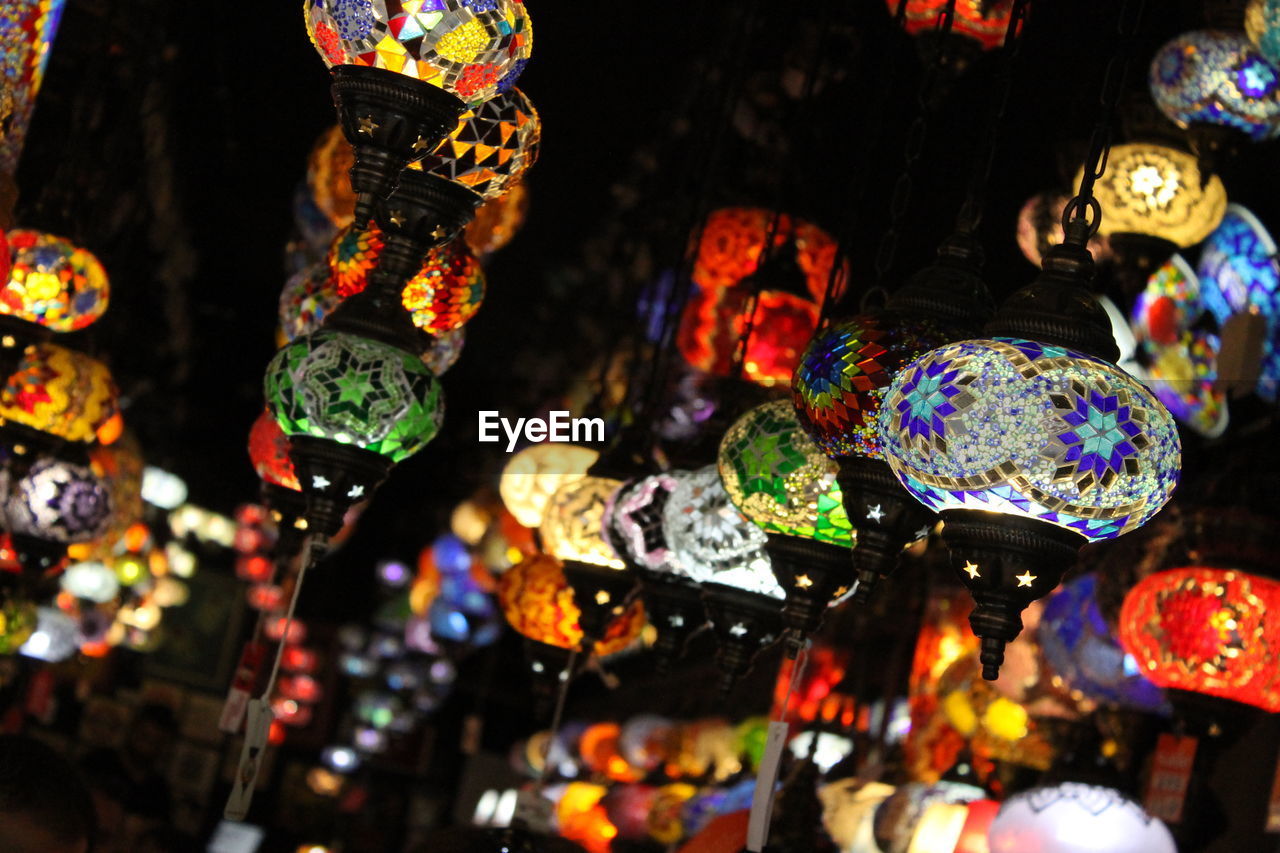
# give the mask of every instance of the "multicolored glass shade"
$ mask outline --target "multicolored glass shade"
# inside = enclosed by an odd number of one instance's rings
[[[527,217],[530,201],[527,185],[519,182],[502,195],[485,201],[477,210],[474,219],[465,228],[463,238],[474,254],[482,258],[505,247],[522,227]]]
[[[1280,133],[1280,71],[1265,58],[1242,32],[1203,30],[1185,33],[1165,44],[1154,56],[1149,75],[1150,90],[1155,104],[1164,115],[1183,129],[1199,124],[1217,125],[1240,131],[1256,141],[1272,138]]]
[[[523,0],[325,0],[306,0],[304,7],[307,30],[313,44],[328,66],[351,64],[381,68],[412,77],[452,93],[469,104],[482,103],[511,88],[531,56],[533,32]]]
[[[883,459],[883,446],[876,430],[876,416],[891,381],[902,368],[921,355],[958,337],[927,321],[910,320],[889,312],[862,315],[831,325],[811,341],[792,378],[792,395],[795,412],[801,427],[828,457],[859,456]]]
[[[612,497],[624,483],[620,481],[601,477],[587,476],[562,485],[552,496],[541,523],[540,528],[544,550],[559,560],[592,564],[621,570],[626,567],[605,538],[606,509]]]
[[[105,270],[94,255],[63,238],[41,232],[15,228],[6,234],[12,255],[12,263],[7,281],[0,290],[0,313],[14,316],[58,332],[76,331],[93,323],[107,310],[109,297],[109,281]]]
[[[503,574],[498,582],[498,602],[504,616],[516,631],[531,640],[564,649],[579,649],[584,636],[578,620],[581,614],[560,562],[550,555],[536,554],[526,558]],[[620,651],[633,643],[644,627],[645,619],[643,604],[638,599],[609,626],[603,639],[594,646],[595,653],[603,656]]]
[[[847,547],[853,546],[853,532],[844,509],[840,487],[836,481],[837,467],[801,429],[791,402],[785,399],[767,403],[750,410],[730,427],[721,442],[718,459],[719,473],[730,498],[746,517],[767,532],[784,534]]]
[[[1245,13],[1245,32],[1266,59],[1274,65],[1280,65],[1280,0],[1249,0]]]
[[[1148,678],[1160,686],[1197,692],[1254,705],[1273,713],[1280,712],[1280,680],[1277,676],[1275,638],[1280,637],[1280,582],[1238,571],[1193,567],[1156,573],[1143,579],[1126,594],[1119,622],[1120,641]]]
[[[765,547],[767,540],[765,533],[745,517],[733,503],[723,485],[717,465],[709,465],[694,471],[671,472],[676,484],[663,511],[663,529],[669,548],[672,571],[697,583],[715,583],[765,595],[780,600],[785,599],[785,592],[775,579]]]
[[[1108,362],[1059,347],[1017,339],[963,341],[928,353],[897,376],[881,409],[879,423],[889,464],[908,491],[931,510],[974,509],[1042,520],[1075,531],[1090,540],[1113,538],[1145,524],[1168,500],[1178,480],[1181,464],[1181,444],[1171,415],[1144,386]]]
[[[458,125],[436,150],[419,161],[412,162],[409,168],[428,172],[467,187],[487,201],[500,197],[516,186],[537,160],[541,138],[541,120],[532,103],[520,89],[512,89],[462,114]]]
[[[978,43],[985,50],[992,50],[1003,44],[1011,16],[1012,0],[958,0],[955,6],[952,30],[954,34],[964,36]],[[940,15],[948,4],[946,0],[907,0],[904,25],[907,32],[912,35],[929,34],[936,30]],[[899,0],[886,0],[890,14],[896,14]]]
[[[1101,235],[1109,236],[1121,233],[1146,235],[1166,240],[1180,247],[1192,246],[1207,238],[1226,213],[1227,200],[1225,188],[1220,178],[1214,174],[1204,179],[1194,156],[1176,149],[1151,143],[1113,145],[1108,158],[1106,172],[1095,184],[1094,193],[1102,209]],[[1078,172],[1075,183],[1079,183],[1082,173]]]
[[[0,93],[0,158],[0,172],[12,175],[16,173],[19,160],[66,0],[7,0],[0,7]]]
[[[1131,327],[1139,344],[1171,345],[1177,343],[1183,333],[1193,328],[1204,310],[1199,277],[1183,257],[1176,253],[1149,277],[1146,287],[1136,296],[1131,315]]]
[[[1061,244],[1065,238],[1062,219],[1066,206],[1072,198],[1064,192],[1042,192],[1031,197],[1020,210],[1017,222],[1016,239],[1019,247],[1027,259],[1038,267],[1042,265],[1043,258],[1050,248]],[[1098,233],[1089,238],[1087,246],[1096,263],[1111,258],[1111,248],[1108,239]]]
[[[520,524],[528,528],[540,527],[549,500],[561,487],[582,478],[599,457],[599,452],[589,448],[553,443],[542,443],[525,448],[511,457],[504,468],[499,483],[499,494],[507,509]]]
[[[815,302],[823,298],[836,260],[837,244],[831,236],[816,226],[783,213],[757,208],[725,208],[713,212],[707,217],[699,239],[693,274],[694,281],[701,289],[710,291],[734,286],[756,272],[767,245],[773,252],[790,243],[794,244],[797,263],[805,277],[806,288]]]
[[[457,331],[477,313],[485,296],[486,280],[482,266],[461,238],[427,252],[421,269],[403,289],[402,302],[417,327],[434,335]],[[364,290],[385,244],[381,233],[375,225],[365,232],[350,227],[339,234],[330,250],[329,261],[332,282],[341,301]]]
[[[354,217],[356,197],[351,185],[350,172],[355,160],[353,148],[343,134],[340,126],[335,125],[322,133],[309,155],[306,179],[312,201],[336,228],[345,228],[351,224]]]
[[[25,476],[15,481],[7,472],[0,479],[4,486],[4,512],[9,533],[23,534],[49,541],[67,544],[90,541],[100,536],[110,525],[113,509],[109,484],[91,466],[72,463],[53,458],[41,458],[35,462]]]
[[[1096,594],[1097,577],[1089,573],[1069,581],[1047,600],[1037,630],[1040,647],[1051,668],[1067,689],[1099,703],[1149,713],[1168,715],[1172,710],[1160,689],[1145,677],[1137,663],[1122,647],[1099,609]]]
[[[628,557],[640,566],[653,571],[665,571],[670,569],[670,553],[663,526],[665,508],[678,481],[672,473],[661,473],[640,479],[618,492],[607,516],[611,528]]]
[[[732,374],[741,341],[750,323],[751,333],[742,361],[742,376],[760,385],[769,386],[790,382],[802,353],[801,344],[812,336],[817,326],[819,311],[818,304],[798,295],[777,291],[763,291],[756,299],[748,288],[736,287],[695,292],[689,297],[677,335],[677,345],[689,365],[703,372],[724,376]]]
[[[68,441],[90,443],[97,440],[99,430],[119,413],[117,390],[109,370],[100,362],[84,354],[53,344],[44,343],[30,346],[25,350],[16,370],[6,381],[0,393],[0,421],[11,421]]]
[[[287,345],[278,352],[267,369],[264,386],[268,407],[286,436],[308,435],[358,447],[399,463],[423,448],[436,436],[443,418],[443,394],[436,378],[418,358],[395,347],[347,333],[322,330]]]
[[[119,593],[120,587],[115,571],[101,562],[90,561],[74,563],[63,572],[59,579],[60,588],[77,598],[100,604],[114,600]]]
[[[269,410],[264,410],[251,427],[248,446],[250,459],[258,476],[262,481],[294,491],[301,491],[301,486],[291,459],[289,441]]]

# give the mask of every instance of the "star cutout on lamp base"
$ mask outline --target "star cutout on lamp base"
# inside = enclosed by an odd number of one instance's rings
[[[535,719],[549,721],[552,716],[557,697],[566,681],[570,681],[578,674],[588,657],[580,653],[570,669],[572,651],[525,638],[523,642],[526,670],[532,682],[534,700],[533,715]]]
[[[885,461],[860,456],[847,456],[836,459],[839,465],[838,480],[841,488],[847,515],[856,532],[857,544],[852,553],[854,601],[863,604],[868,603],[881,580],[896,571],[904,548],[918,539],[920,530],[927,531],[934,522],[934,515],[905,491]]]
[[[625,611],[639,591],[637,575],[629,569],[598,565],[574,560],[563,560],[563,568],[565,577],[574,594],[574,600],[580,611],[579,623],[584,635],[584,648],[602,640],[611,624]]]
[[[791,535],[770,532],[766,546],[774,576],[786,594],[782,620],[786,635],[788,654],[794,659],[803,647],[807,637],[818,630],[828,607],[850,591],[854,582],[854,573],[846,548]]]
[[[342,528],[347,511],[356,504],[370,497],[390,472],[392,461],[384,456],[353,446],[326,439],[298,434],[290,439],[292,457],[306,500],[305,518],[307,531],[316,537],[326,540],[336,535]]]
[[[309,523],[306,516],[307,508],[307,497],[303,492],[287,488],[273,483],[263,482],[261,488],[262,499],[270,511],[277,530],[277,536],[273,552],[277,566],[288,565],[301,551],[308,535]]]
[[[973,631],[981,640],[981,658],[983,678],[995,681],[1004,658],[1004,647],[1022,631],[1021,612],[1033,601],[1048,595],[1076,561],[1077,553],[1086,540],[1077,533],[1044,521],[975,510],[958,509],[942,511],[942,537],[949,550],[956,573],[976,602],[969,619]]]
[[[360,225],[367,223],[373,214],[375,200],[389,196],[408,165],[432,152],[456,127],[467,106],[462,100],[438,87],[389,70],[353,65],[339,65],[332,68],[332,93],[343,134],[355,149],[355,163],[351,170],[352,186],[357,195],[355,222]]]
[[[652,648],[655,656],[655,668],[659,674],[665,674],[673,661],[681,656],[689,639],[706,625],[706,617],[698,585],[677,575],[641,569],[639,573],[641,584],[641,594],[650,623],[657,630],[657,639]]]
[[[781,609],[782,601],[759,593],[750,592],[722,584],[707,583],[702,585],[702,596],[706,614],[717,643],[716,665],[720,672],[718,684],[721,695],[727,695],[741,678],[749,672],[757,655],[778,640],[782,630]]]

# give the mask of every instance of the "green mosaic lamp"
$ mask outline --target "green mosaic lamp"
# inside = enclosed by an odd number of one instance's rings
[[[787,595],[782,617],[788,633],[788,649],[794,654],[802,647],[804,635],[818,629],[826,607],[842,599],[854,585],[854,571],[846,553],[854,544],[854,535],[846,513],[838,479],[838,467],[801,428],[789,399],[769,402],[748,411],[727,430],[719,449],[718,465],[721,480],[734,505],[768,535],[767,549],[776,578]]]
[[[437,379],[416,355],[393,344],[340,330],[324,329],[294,341],[278,352],[267,369],[264,386],[267,405],[289,442],[298,480],[307,498],[308,529],[325,538],[340,531],[347,508],[369,497],[395,464],[415,454],[437,435],[443,416],[443,396]]]

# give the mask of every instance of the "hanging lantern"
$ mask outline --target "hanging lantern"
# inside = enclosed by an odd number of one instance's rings
[[[541,136],[541,120],[531,101],[521,90],[513,88],[463,113],[457,126],[446,140],[432,153],[410,165],[411,169],[426,172],[467,188],[486,200],[500,197],[517,185],[537,160]]]
[[[4,77],[6,95],[0,102],[0,124],[5,132],[0,138],[0,174],[16,175],[18,164],[66,0],[12,0],[0,8],[0,33],[4,35],[5,49],[0,61],[0,77]]]
[[[35,629],[18,650],[20,655],[50,663],[56,663],[69,659],[78,649],[79,626],[75,619],[55,608],[40,606],[37,610],[37,621]]]
[[[336,271],[331,274],[329,264],[321,262],[312,265],[296,273],[288,280],[281,293],[278,310],[280,328],[286,342],[290,342],[318,330],[324,320],[342,301],[335,283]]]
[[[7,232],[7,239],[12,255],[12,262],[6,282],[0,290],[0,313],[38,325],[54,332],[69,332],[84,328],[96,321],[107,309],[109,297],[109,279],[95,255],[63,238],[38,231],[15,229]]]
[[[1105,174],[1095,184],[1094,193],[1102,211],[1101,235],[1106,236],[1117,263],[1138,271],[1137,286],[1145,285],[1146,277],[1163,263],[1174,250],[1198,244],[1219,224],[1226,210],[1226,193],[1221,179],[1214,175],[1204,177],[1194,157],[1176,149],[1152,143],[1133,143],[1113,146],[1109,155]]]
[[[63,572],[59,579],[60,589],[80,599],[98,604],[106,603],[115,599],[119,593],[120,585],[115,572],[99,561],[74,563]]]
[[[850,592],[855,578],[846,552],[854,543],[837,478],[838,468],[800,428],[791,402],[784,399],[753,408],[732,426],[722,440],[718,464],[720,476],[731,499],[747,518],[767,533],[767,548],[775,576],[788,595],[782,617],[793,636],[792,650],[799,637],[816,630],[826,607]]]
[[[321,134],[309,155],[306,179],[311,198],[317,207],[336,228],[346,228],[353,222],[356,203],[356,197],[351,185],[350,172],[355,163],[354,152],[351,145],[344,137],[340,126],[336,125]]]
[[[1268,61],[1274,65],[1280,64],[1280,3],[1275,0],[1249,0],[1245,12],[1245,29],[1249,38]]]
[[[35,605],[27,601],[12,597],[0,599],[0,656],[14,655],[31,636],[38,623],[38,613]]]
[[[54,567],[64,558],[67,544],[90,541],[101,536],[110,524],[113,510],[109,484],[92,466],[42,456],[21,476],[7,472],[0,477],[0,493],[5,494],[4,513],[14,549],[24,569],[33,574],[40,574]]]
[[[1181,128],[1213,134],[1211,148],[1224,148],[1229,144],[1218,132],[1231,131],[1258,142],[1280,135],[1280,73],[1249,41],[1243,33],[1211,30],[1187,32],[1167,43],[1156,53],[1151,65],[1149,81],[1152,98],[1162,113]]]
[[[1023,853],[1033,850],[1043,853],[1176,853],[1177,847],[1164,823],[1148,815],[1140,805],[1113,789],[1078,783],[1067,782],[1053,787],[1036,788],[1013,796],[1004,802],[990,828],[989,837],[989,853]]]
[[[1013,0],[959,0],[954,7],[953,35],[961,36],[985,51],[994,50],[1002,45],[1010,22]],[[904,24],[907,32],[914,36],[928,36],[936,30],[939,17],[948,5],[947,0],[906,0]],[[900,0],[886,0],[890,14],[895,14]]]
[[[1016,239],[1019,247],[1027,259],[1038,267],[1042,264],[1043,258],[1050,248],[1061,244],[1065,238],[1062,220],[1070,196],[1061,192],[1042,192],[1031,197],[1020,210],[1017,222]],[[1095,261],[1101,262],[1107,260],[1111,253],[1108,239],[1101,235],[1092,235],[1087,246]]]
[[[1171,711],[1162,691],[1146,678],[1139,665],[1122,647],[1099,610],[1095,592],[1097,578],[1092,574],[1073,579],[1047,600],[1038,628],[1038,638],[1045,658],[1066,689],[1094,701],[1148,713],[1168,715]]]
[[[702,230],[694,262],[693,281],[704,291],[716,291],[736,286],[757,273],[766,251],[772,256],[785,246],[803,275],[803,282],[797,293],[807,293],[816,303],[825,294],[836,259],[836,241],[822,229],[784,214],[757,208],[725,208],[708,215]]]
[[[504,194],[487,200],[477,209],[475,219],[466,227],[463,238],[476,256],[483,258],[505,247],[523,226],[528,213],[529,203],[529,192],[526,184],[522,182],[510,187]]]
[[[278,352],[267,371],[264,388],[269,408],[291,445],[291,456],[321,535],[332,536],[341,529],[345,512],[354,503],[370,496],[392,465],[416,453],[434,438],[443,418],[443,402],[439,384],[430,370],[411,354],[389,344],[343,332],[323,330],[293,343]]]
[[[723,290],[704,290],[692,294],[686,304],[677,337],[677,346],[690,366],[713,375],[726,376],[731,375],[742,337],[751,329],[742,360],[743,377],[766,387],[788,382],[801,356],[800,342],[808,339],[817,327],[818,305],[807,297],[781,291],[765,291],[755,294],[745,286]]]
[[[507,509],[521,525],[534,529],[540,526],[548,501],[559,488],[585,476],[587,471],[599,457],[599,453],[593,449],[557,443],[544,443],[528,447],[513,455],[504,467],[499,484],[500,495]]]
[[[498,583],[498,601],[504,616],[518,633],[536,642],[562,649],[575,649],[580,647],[584,636],[579,621],[581,613],[559,560],[544,554],[538,554],[527,558],[502,575]],[[594,653],[603,656],[620,651],[633,643],[644,626],[645,619],[643,606],[635,601],[620,615],[615,618],[594,646]]]
[[[355,164],[350,173],[356,195],[355,222],[364,224],[373,212],[373,198],[387,198],[405,166],[431,152],[454,130],[469,105],[476,106],[510,91],[532,52],[532,27],[522,0],[496,0],[480,8],[464,0],[440,0],[427,11],[409,12],[380,0],[368,5],[354,5],[338,0],[308,0],[304,10],[309,37],[334,76],[334,95],[344,136],[355,147]]]
[[[290,450],[289,440],[268,410],[264,410],[252,426],[249,439],[249,454],[254,468],[260,479],[267,483],[294,491],[300,491],[301,487],[289,454]]]
[[[28,348],[0,391],[0,420],[58,439],[89,444],[97,440],[99,430],[118,413],[117,391],[109,370],[101,363],[81,353],[52,344],[37,344]],[[32,438],[31,432],[25,432],[23,437]]]
[[[1144,578],[1126,595],[1120,618],[1120,642],[1136,660],[1140,671],[1157,685],[1228,698],[1274,712],[1280,711],[1280,686],[1276,685],[1272,637],[1277,636],[1280,602],[1280,582],[1238,571],[1203,568],[1188,568],[1157,573]]]

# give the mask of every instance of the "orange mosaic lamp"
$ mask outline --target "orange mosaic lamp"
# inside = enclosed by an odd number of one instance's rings
[[[955,35],[962,36],[980,46],[982,50],[993,50],[1003,43],[1010,21],[1013,4],[1012,0],[960,0],[955,3],[952,30]],[[909,35],[928,36],[936,30],[939,17],[947,5],[947,0],[907,0],[905,12],[904,26]],[[886,0],[890,14],[896,13],[899,0]]]
[[[520,183],[512,187],[504,194],[486,202],[477,209],[475,218],[465,229],[464,238],[474,254],[480,257],[484,257],[506,246],[524,224],[529,208],[529,192],[526,184]]]
[[[770,386],[789,383],[803,353],[805,344],[816,330],[819,312],[818,304],[798,295],[777,291],[764,291],[755,300],[745,287],[718,290],[706,290],[692,294],[685,308],[677,336],[677,346],[690,366],[713,375],[726,376],[731,374],[742,337],[750,324],[751,332],[742,363],[742,375],[759,385]]]
[[[96,440],[98,431],[118,414],[117,390],[107,366],[88,356],[51,343],[30,346],[0,391],[0,422],[13,425],[67,441],[89,443]]]
[[[797,264],[803,272],[808,293],[816,301],[820,301],[825,293],[837,255],[837,242],[821,228],[790,216],[759,208],[726,208],[710,213],[699,237],[693,275],[694,282],[703,290],[715,290],[734,286],[756,273],[767,245],[771,253],[790,243],[794,244]]]
[[[1142,674],[1157,685],[1220,697],[1265,709],[1270,713],[1280,712],[1280,674],[1276,667],[1276,638],[1280,636],[1280,582],[1235,570],[1189,567],[1152,574],[1138,583],[1125,597],[1119,624],[1120,641],[1128,653],[1134,657]]]
[[[351,186],[350,171],[355,161],[354,151],[343,135],[340,127],[335,125],[321,135],[309,155],[306,179],[311,196],[318,209],[338,228],[345,228],[353,223],[356,203],[356,196]]]

